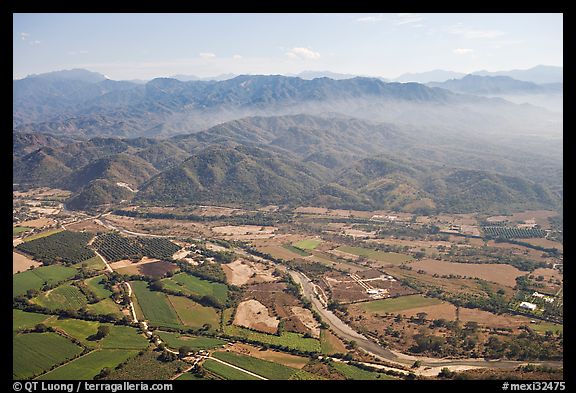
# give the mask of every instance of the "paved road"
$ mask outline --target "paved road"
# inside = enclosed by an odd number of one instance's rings
[[[296,282],[300,284],[303,289],[304,296],[310,299],[315,309],[330,326],[338,336],[349,341],[355,341],[358,347],[375,356],[389,362],[404,366],[411,366],[417,360],[421,361],[422,366],[426,367],[463,366],[486,367],[504,369],[514,369],[520,365],[527,364],[527,362],[504,360],[464,359],[439,359],[407,355],[384,348],[353,330],[350,326],[346,324],[330,311],[326,309],[314,295],[313,285],[301,272],[290,271],[291,275]],[[534,361],[529,364],[543,365],[551,367],[563,367],[562,361]]]

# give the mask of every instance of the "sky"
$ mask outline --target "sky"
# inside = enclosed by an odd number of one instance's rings
[[[530,68],[539,64],[563,66],[563,14],[481,14],[477,13],[407,14],[91,14],[45,14],[13,14],[13,79],[19,79],[28,75],[66,69],[81,68],[102,73],[114,80],[148,79],[179,74],[207,77],[223,74],[296,74],[304,70],[324,71],[389,78],[395,78],[402,74],[441,69],[467,73],[480,70],[492,71]]]

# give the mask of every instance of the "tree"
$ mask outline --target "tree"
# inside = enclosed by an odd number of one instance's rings
[[[438,377],[443,378],[450,378],[454,377],[455,373],[455,372],[450,371],[447,367],[443,367],[438,375]]]
[[[40,323],[36,325],[34,331],[40,333],[46,332],[48,329],[48,327],[44,324],[42,323]]]
[[[413,364],[411,368],[419,368],[421,366],[421,362],[420,360],[416,360]]]
[[[181,358],[187,357],[188,353],[192,352],[192,350],[190,347],[186,346],[183,346],[179,348],[178,352],[179,352],[178,356]]]

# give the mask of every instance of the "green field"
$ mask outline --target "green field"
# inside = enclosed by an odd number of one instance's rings
[[[37,333],[21,334],[13,336],[13,378],[18,379],[22,379],[37,375],[49,369],[53,366],[64,362],[82,353],[83,348],[73,343],[67,339],[55,333],[47,332],[49,333]]]
[[[44,314],[34,313],[22,311],[23,310],[13,309],[13,331],[24,329],[34,328],[38,324],[44,322],[49,316]]]
[[[28,227],[16,226],[17,227],[13,227],[13,236],[28,231],[32,230],[33,228]]]
[[[49,230],[36,234],[33,235],[23,239],[24,242],[26,242],[49,236],[64,231],[64,230],[60,228],[58,229],[53,229]]]
[[[197,336],[199,337],[183,335],[176,333],[157,331],[157,333],[160,337],[167,345],[169,347],[173,349],[177,349],[183,346],[191,347],[193,350],[206,349],[212,349],[224,345],[226,342],[222,340],[214,338]]]
[[[33,302],[43,307],[53,310],[61,309],[70,310],[77,310],[87,305],[88,303],[86,298],[82,292],[75,286],[68,284],[64,284],[41,294],[39,296],[32,299]]]
[[[239,337],[261,343],[272,345],[279,345],[294,349],[311,352],[321,352],[320,340],[311,338],[304,338],[302,334],[284,331],[280,336],[269,334],[256,332],[245,328],[234,325],[228,325],[224,324],[224,333],[232,336]]]
[[[77,271],[73,268],[60,265],[52,265],[50,266],[44,266],[31,270],[30,270],[13,275],[13,296],[25,294],[27,290],[32,289],[40,290],[45,283],[52,284],[66,280],[76,275]]]
[[[104,315],[113,314],[116,316],[121,318],[123,315],[118,305],[117,305],[112,299],[109,298],[102,300],[98,303],[90,304],[86,307],[88,311],[95,314]]]
[[[175,311],[168,300],[166,294],[160,292],[150,291],[147,287],[147,283],[143,281],[134,281],[129,284],[131,284],[139,305],[145,317],[150,323],[151,325],[160,326],[180,326],[180,321]]]
[[[326,378],[324,378],[318,375],[313,374],[304,370],[298,370],[297,372],[291,375],[290,380],[326,380]]]
[[[220,316],[217,310],[211,307],[205,307],[185,297],[168,295],[168,299],[182,323],[186,326],[193,328],[200,328],[205,324],[210,324],[211,328],[210,330],[215,330],[219,328],[220,320]]]
[[[307,239],[291,244],[295,247],[302,250],[311,250],[315,249],[318,245],[322,243],[322,241],[318,239]]]
[[[128,360],[121,368],[113,370],[104,380],[168,380],[178,373],[178,368],[186,369],[188,365],[186,362],[179,360],[164,362],[158,359],[161,353],[153,351],[146,351],[141,354]]]
[[[396,298],[383,299],[361,303],[358,304],[358,306],[368,312],[377,313],[388,313],[400,311],[413,308],[441,304],[441,300],[433,298],[428,298],[421,295],[410,295]]]
[[[284,365],[260,359],[231,352],[214,352],[212,356],[221,360],[252,372],[268,379],[277,380],[287,380],[299,370]]]
[[[302,256],[308,256],[313,255],[301,249],[289,244],[283,244],[282,247],[289,251],[299,255]]]
[[[46,380],[92,380],[94,376],[98,375],[103,368],[107,367],[112,369],[121,363],[134,356],[139,352],[135,350],[130,351],[124,350],[98,350],[90,352],[86,355],[74,360],[43,375],[37,379]]]
[[[341,246],[336,249],[336,250],[359,256],[362,256],[373,260],[390,264],[400,264],[414,259],[411,256],[403,254],[392,252],[385,252],[361,247]]]
[[[373,372],[361,369],[357,367],[339,362],[332,362],[331,366],[346,377],[346,379],[353,380],[390,380],[395,378],[380,372]]]
[[[96,255],[96,256],[93,257],[81,262],[74,265],[73,266],[78,269],[82,267],[90,271],[99,271],[103,270],[107,267],[106,266],[100,257]]]
[[[77,339],[85,345],[90,346],[95,346],[97,343],[88,341],[86,337],[96,334],[99,322],[93,321],[87,321],[76,319],[59,319],[55,316],[53,316],[44,323],[48,326],[63,330],[67,334]]]
[[[211,359],[206,359],[202,365],[204,369],[226,380],[261,380],[261,379],[246,373],[223,364]]]
[[[186,295],[196,295],[200,296],[209,295],[213,296],[223,304],[226,302],[228,289],[225,284],[213,282],[201,279],[186,273],[178,273],[171,277],[162,280],[166,288],[172,289],[176,291],[179,291]]]
[[[149,346],[149,342],[143,334],[139,334],[135,328],[127,326],[123,326],[104,324],[110,326],[110,332],[107,336],[100,340],[100,346],[105,349],[136,349],[140,350]]]
[[[84,281],[89,288],[98,298],[103,299],[110,297],[112,294],[112,292],[104,287],[104,285],[100,283],[104,276],[100,275],[88,279]]]
[[[336,336],[335,336],[329,331],[325,329],[321,329],[320,334],[321,353],[325,354],[346,353],[347,351],[343,344],[339,340]]]
[[[533,330],[539,333],[544,334],[548,331],[553,331],[551,332],[556,333],[558,332],[563,333],[563,325],[561,324],[549,323],[540,322],[542,323],[535,324],[531,324],[530,327]]]

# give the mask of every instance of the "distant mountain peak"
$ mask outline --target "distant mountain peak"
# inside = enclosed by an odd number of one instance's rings
[[[95,83],[110,79],[106,76],[102,74],[84,69],[80,69],[75,69],[55,71],[41,74],[32,74],[27,76],[27,78],[39,78],[53,80],[75,80],[87,82],[91,83]]]

